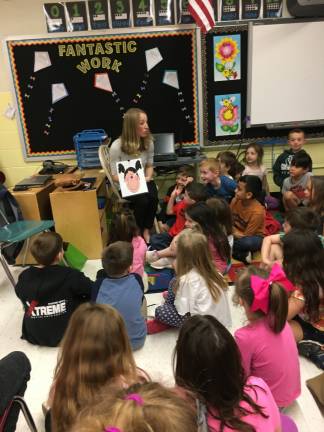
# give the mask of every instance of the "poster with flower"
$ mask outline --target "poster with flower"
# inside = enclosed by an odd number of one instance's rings
[[[239,34],[236,35],[214,36],[213,39],[214,67],[214,82],[232,80],[237,80],[241,79],[241,59],[240,55],[241,47],[241,39]]]
[[[241,130],[241,95],[238,93],[234,94],[216,95],[215,98],[215,110],[216,136],[221,136],[236,135],[240,134]]]

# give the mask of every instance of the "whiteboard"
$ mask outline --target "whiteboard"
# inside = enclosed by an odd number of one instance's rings
[[[301,123],[311,121],[317,121],[324,124],[324,21],[304,22],[263,25],[250,25],[249,35],[247,115],[250,125],[274,125],[280,123]]]

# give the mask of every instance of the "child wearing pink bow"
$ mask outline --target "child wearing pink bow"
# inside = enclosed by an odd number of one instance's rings
[[[243,366],[247,376],[253,375],[262,378],[270,388],[277,405],[281,408],[289,406],[300,394],[301,390],[299,365],[297,348],[291,328],[287,322],[288,304],[288,292],[295,289],[279,265],[275,263],[270,274],[264,270],[251,266],[245,269],[237,279],[235,297],[236,303],[244,307],[249,324],[235,331],[235,338],[241,353]]]

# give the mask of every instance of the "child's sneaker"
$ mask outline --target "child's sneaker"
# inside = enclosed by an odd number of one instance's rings
[[[310,340],[303,340],[298,343],[298,350],[299,354],[309,359],[318,367],[323,370],[324,370],[324,345],[318,342]]]
[[[149,335],[165,331],[171,328],[173,328],[172,327],[160,322],[155,319],[151,319],[146,321],[147,325],[147,334],[149,334]]]
[[[157,250],[154,250],[150,251],[150,250],[146,252],[146,262],[150,264],[160,259],[160,256],[159,258]]]

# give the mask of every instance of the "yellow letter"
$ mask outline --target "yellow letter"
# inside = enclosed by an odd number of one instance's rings
[[[86,48],[84,43],[82,44],[77,44],[75,45],[76,53],[77,56],[82,56],[80,55],[86,56]]]
[[[90,65],[88,59],[83,60],[80,64],[76,66],[82,73],[86,74],[90,69]]]
[[[59,56],[63,56],[64,55],[66,50],[66,46],[64,45],[58,45],[59,55]]]
[[[99,57],[92,57],[90,61],[92,69],[93,68],[99,68],[101,65],[101,61]]]
[[[73,45],[69,44],[67,47],[66,57],[67,56],[75,56],[75,53]]]
[[[102,66],[103,70],[105,68],[109,70],[110,68],[111,59],[108,57],[102,57]]]
[[[111,70],[116,70],[114,71],[119,72],[119,68],[122,64],[122,62],[117,62],[119,61],[115,59],[111,68]]]
[[[106,53],[105,52],[101,43],[96,43],[95,51],[95,55],[102,54],[102,55]]]
[[[135,52],[137,50],[136,41],[129,41],[127,44],[128,51],[131,52]]]
[[[92,56],[93,54],[94,44],[92,43],[88,43],[90,44],[86,44],[86,46],[90,55]]]
[[[110,42],[105,42],[105,47],[106,51],[105,49],[106,54],[110,55],[111,54],[113,53],[112,43]]]

